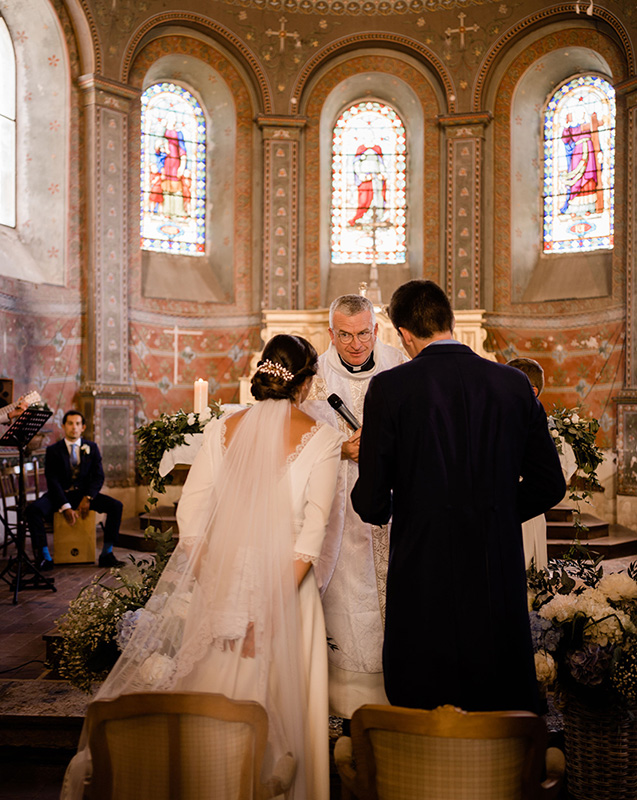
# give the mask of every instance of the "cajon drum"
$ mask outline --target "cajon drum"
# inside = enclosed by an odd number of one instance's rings
[[[54,548],[53,559],[55,564],[84,563],[94,563],[96,552],[96,515],[94,511],[90,511],[84,520],[79,516],[73,526],[69,525],[62,512],[55,512],[54,517]]]

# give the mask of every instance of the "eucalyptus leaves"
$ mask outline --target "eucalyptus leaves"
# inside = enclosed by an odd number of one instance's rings
[[[159,418],[138,428],[135,432],[138,443],[136,458],[139,474],[143,481],[150,484],[151,490],[158,493],[165,493],[165,485],[172,481],[172,475],[161,477],[159,473],[159,466],[164,452],[184,443],[186,435],[200,433],[211,418],[221,416],[222,410],[218,402],[214,402],[201,413],[186,412],[181,409],[172,415],[161,414]]]

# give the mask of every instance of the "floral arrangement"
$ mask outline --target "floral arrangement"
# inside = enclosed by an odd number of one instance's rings
[[[602,487],[597,476],[597,469],[604,460],[604,455],[594,442],[600,426],[598,420],[591,417],[586,419],[581,416],[581,407],[568,409],[555,405],[548,418],[549,429],[560,455],[566,455],[567,449],[571,449],[576,466],[575,481],[570,484],[569,499],[575,503],[573,522],[576,538],[588,529],[581,521],[581,503],[589,501],[593,491],[601,491]]]
[[[595,444],[596,435],[600,426],[598,420],[594,418],[581,418],[581,406],[569,409],[554,405],[548,418],[548,425],[559,453],[564,453],[564,442],[572,447],[576,462],[578,473],[586,479],[588,490],[585,495],[590,496],[590,490],[602,490],[597,475],[597,469],[604,460],[604,456],[601,450]]]
[[[186,412],[181,409],[173,415],[161,414],[158,419],[138,428],[134,433],[138,441],[138,446],[136,456],[137,467],[142,480],[150,484],[151,492],[165,493],[165,484],[172,482],[172,475],[161,477],[159,473],[159,465],[164,452],[184,443],[186,435],[200,433],[211,418],[221,416],[222,410],[219,402],[213,401],[212,405],[200,413]]]
[[[637,562],[633,562],[626,571],[604,574],[600,558],[568,558],[555,569],[557,562],[552,562],[546,570],[529,570],[529,599],[531,628],[534,645],[536,671],[539,682],[547,690],[554,690],[558,699],[565,703],[570,695],[588,703],[628,707],[637,706]],[[580,556],[586,554],[583,547]]]
[[[115,663],[132,630],[127,630],[134,622],[134,614],[148,602],[175,545],[172,535],[172,528],[164,532],[149,525],[145,534],[154,540],[156,547],[155,557],[136,559],[130,555],[131,564],[96,577],[70,604],[68,611],[56,621],[60,638],[54,645],[55,653],[54,658],[48,666],[57,670],[61,677],[68,680],[72,685],[88,693],[92,692],[92,685],[105,679]]]

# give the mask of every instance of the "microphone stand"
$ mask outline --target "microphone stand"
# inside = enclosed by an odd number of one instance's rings
[[[19,456],[19,473],[16,536],[17,555],[11,557],[0,574],[0,578],[8,584],[13,593],[13,605],[17,604],[19,589],[49,589],[55,592],[54,578],[44,576],[26,554],[25,550],[26,534],[26,519],[25,512],[27,504],[24,471],[25,458],[27,446],[35,435],[52,415],[51,409],[33,405],[26,409],[12,424],[0,439],[0,445],[17,447]]]

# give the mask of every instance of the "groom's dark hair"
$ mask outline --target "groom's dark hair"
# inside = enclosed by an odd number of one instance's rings
[[[434,334],[453,330],[454,319],[450,303],[442,288],[430,280],[415,279],[407,282],[396,289],[392,296],[388,309],[388,313],[392,323],[396,329],[403,328],[419,339],[430,339]]]

